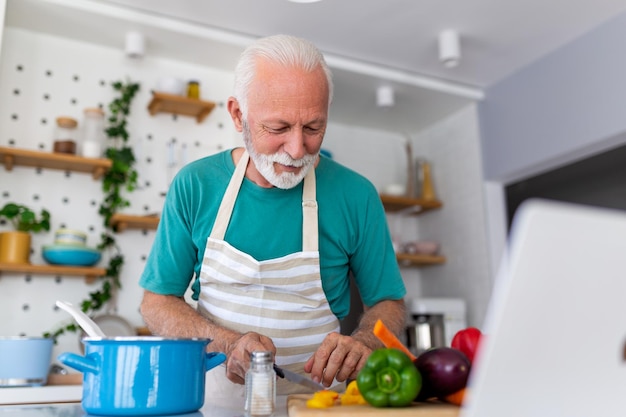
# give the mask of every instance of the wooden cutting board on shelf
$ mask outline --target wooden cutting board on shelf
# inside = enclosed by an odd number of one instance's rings
[[[351,405],[341,406],[339,405],[323,409],[307,408],[306,401],[313,396],[310,394],[293,394],[288,396],[287,403],[288,417],[357,417],[368,416],[393,417],[397,416],[416,417],[458,417],[461,408],[454,405],[442,403],[414,403],[412,406],[400,408],[376,408],[369,405]]]

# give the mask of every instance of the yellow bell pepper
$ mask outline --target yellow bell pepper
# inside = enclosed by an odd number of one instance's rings
[[[333,406],[335,401],[340,395],[336,392],[328,390],[321,390],[313,394],[313,397],[306,402],[307,407],[312,408],[327,408]]]
[[[340,401],[341,405],[358,405],[367,403],[361,394],[359,390],[355,379],[349,383],[344,394],[340,397]]]

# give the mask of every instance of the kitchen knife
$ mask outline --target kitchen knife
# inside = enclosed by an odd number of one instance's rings
[[[309,378],[303,376],[291,371],[281,368],[274,364],[273,368],[276,373],[280,378],[284,378],[291,382],[293,382],[309,388],[315,391],[327,389],[323,385],[315,382]]]

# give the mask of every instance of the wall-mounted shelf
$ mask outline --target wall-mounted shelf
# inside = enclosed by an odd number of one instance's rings
[[[0,263],[0,272],[24,273],[46,275],[55,275],[86,276],[86,283],[92,283],[99,277],[106,275],[106,269],[104,268],[51,265],[18,264]]]
[[[381,194],[380,197],[386,211],[399,214],[416,215],[432,210],[438,209],[443,206],[442,202],[438,200],[428,200],[403,196],[394,196]],[[437,255],[409,254],[402,253],[397,253],[396,258],[401,265],[410,266],[427,266],[444,264],[447,261],[445,257]]]
[[[396,257],[399,263],[405,265],[422,266],[437,265],[446,263],[446,258],[442,256],[434,255],[427,255],[407,254],[397,253]]]
[[[122,232],[127,229],[132,229],[155,230],[157,227],[160,220],[159,216],[153,215],[143,216],[115,213],[110,220],[110,225],[118,232]]]
[[[211,113],[215,106],[215,103],[196,99],[189,98],[181,96],[152,91],[153,97],[148,106],[148,110],[151,115],[154,115],[160,112],[194,117],[199,124]]]
[[[390,212],[411,214],[416,215],[432,210],[441,208],[443,204],[438,200],[427,200],[402,196],[394,196],[381,194],[380,197],[386,211]]]
[[[91,173],[94,179],[99,179],[112,165],[112,160],[105,158],[87,158],[74,155],[57,153],[44,152],[13,148],[5,147],[0,147],[0,162],[4,164],[7,171],[11,171],[14,166],[23,166],[39,168],[46,168],[58,170],[82,172],[87,173]]]

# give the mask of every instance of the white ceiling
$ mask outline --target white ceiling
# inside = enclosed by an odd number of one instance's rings
[[[299,4],[282,0],[30,0],[8,0],[7,23],[26,27],[38,17],[31,7],[19,5],[31,2],[47,3],[37,25],[45,25],[54,19],[69,20],[60,27],[80,29],[80,37],[88,41],[91,35],[104,44],[102,30],[145,30],[148,40],[148,51],[163,52],[184,59],[231,69],[240,50],[254,38],[279,33],[287,33],[307,38],[317,44],[326,54],[336,78],[336,97],[331,116],[343,122],[399,131],[417,131],[481,96],[483,90],[600,25],[615,15],[626,11],[625,0],[323,0],[317,3]],[[437,35],[444,29],[456,29],[461,37],[462,58],[459,67],[446,68],[438,62]],[[66,7],[75,8],[85,7],[107,17],[111,21],[98,25],[73,23],[71,10],[52,11]],[[382,84],[392,85],[396,91],[396,106],[390,109],[375,108],[375,89]],[[156,25],[172,31],[169,41],[152,32]],[[200,34],[199,43],[191,43],[187,37]]]

